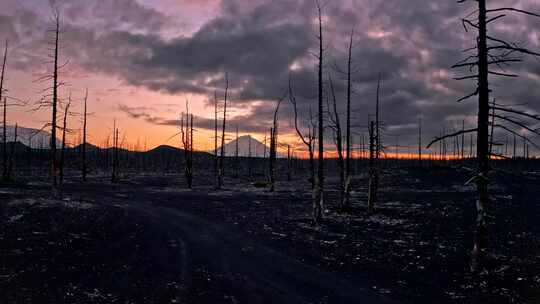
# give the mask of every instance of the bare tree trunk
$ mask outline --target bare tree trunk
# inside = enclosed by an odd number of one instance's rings
[[[324,141],[323,96],[323,42],[322,19],[322,13],[319,1],[317,0],[318,21],[319,27],[319,38],[318,73],[318,167],[317,178],[313,195],[313,218],[316,223],[321,223],[323,216],[324,188]]]
[[[184,126],[184,117],[182,114],[181,123],[181,137],[184,150],[184,163],[185,161],[184,171],[188,189],[192,189],[193,175],[193,140],[193,115],[189,113],[189,108],[186,114],[185,129]]]
[[[337,103],[332,79],[333,78],[329,77],[329,82],[332,96],[333,100],[333,114],[335,116],[331,119],[334,125],[335,129],[335,141],[338,158],[337,162],[339,171],[339,188],[340,196],[339,205],[342,210],[346,205],[346,195],[345,176],[346,176],[344,159],[343,155],[342,132],[341,124],[339,115],[337,107]]]
[[[251,135],[248,135],[248,169],[248,175],[251,179],[252,175],[252,169],[251,164],[252,158],[251,141]]]
[[[270,141],[269,162],[269,174],[270,192],[274,192],[275,188],[275,171],[274,167],[275,159],[275,133],[276,135],[275,127],[274,127],[270,129]]]
[[[471,267],[471,271],[476,272],[482,268],[482,261],[485,254],[487,243],[487,233],[486,208],[489,200],[488,191],[488,182],[487,177],[489,170],[489,137],[488,133],[489,125],[489,104],[488,61],[487,36],[486,4],[486,0],[478,0],[478,32],[479,34],[477,42],[478,55],[478,83],[479,105],[478,120],[477,143],[478,176],[476,180],[478,197],[476,205],[477,209],[476,230],[474,238],[474,243],[472,251]]]
[[[87,163],[86,159],[87,133],[87,105],[88,93],[88,89],[86,89],[85,94],[84,102],[83,119],[83,133],[82,154],[82,178],[83,182],[86,182],[87,176]]]
[[[381,78],[380,74],[377,85],[376,98],[376,107],[375,122],[371,121],[369,126],[370,130],[370,163],[370,172],[368,200],[368,213],[371,214],[375,211],[375,205],[378,201],[379,166],[381,164],[379,163],[380,153],[382,147],[380,133],[380,124],[379,113],[380,98]]]
[[[292,163],[291,148],[289,144],[287,144],[287,181],[291,181],[292,169]]]
[[[219,189],[219,179],[218,158],[218,103],[217,92],[215,92],[214,101],[215,114],[214,119],[214,167],[215,187]]]
[[[221,147],[220,163],[219,167],[218,182],[218,189],[221,189],[223,184],[224,170],[224,162],[225,154],[224,156],[225,142],[226,122],[227,106],[228,88],[229,84],[228,80],[228,76],[226,73],[226,84],[224,100],[224,107],[222,128]]]
[[[270,130],[270,147],[269,168],[270,186],[270,190],[272,193],[275,189],[275,165],[277,150],[277,146],[278,124],[278,114],[281,103],[285,97],[285,96],[279,100],[275,109],[273,119],[273,126]]]
[[[7,180],[8,178],[8,173],[7,152],[7,99],[8,98],[4,97],[3,110],[3,152],[3,172],[2,176],[3,180]]]
[[[351,172],[351,72],[352,52],[353,38],[354,34],[354,30],[351,30],[348,52],[347,77],[347,106],[346,129],[346,160],[345,173],[344,192],[344,196],[343,207],[348,207],[350,203],[350,196]]]
[[[58,172],[57,155],[56,139],[57,123],[57,115],[58,93],[58,68],[59,46],[60,20],[60,16],[58,10],[55,13],[55,31],[54,54],[53,86],[52,112],[51,125],[50,151],[51,157],[51,170],[52,178],[53,194],[57,196],[57,176]]]
[[[517,156],[516,151],[517,143],[516,145],[517,139],[516,141],[516,136],[514,133],[513,138],[513,152],[512,157],[515,159]]]
[[[65,148],[66,133],[67,123],[67,118],[69,113],[69,109],[71,102],[71,93],[70,93],[68,98],[68,102],[66,105],[65,111],[63,119],[62,137],[62,141],[60,157],[59,166],[59,184],[61,185],[63,184],[64,174]]]
[[[298,123],[298,112],[296,100],[293,92],[292,87],[291,81],[289,78],[289,99],[293,106],[294,112],[294,126],[298,136],[301,140],[307,147],[309,156],[310,176],[309,180],[311,184],[312,192],[315,188],[315,172],[314,149],[314,139],[315,133],[313,121],[313,117],[311,107],[309,109],[309,127],[307,137],[301,132]]]
[[[420,115],[418,122],[418,157],[419,165],[422,165],[422,119]]]
[[[239,138],[239,134],[238,125],[236,125],[236,130],[235,149],[235,178],[238,178],[239,174],[239,144],[238,140]]]
[[[7,122],[6,118],[7,106],[7,97],[4,97],[3,102],[4,100],[3,109],[3,172],[2,176],[4,180],[7,179],[7,151],[7,140],[6,138],[7,134],[6,129],[7,131]],[[0,100],[1,102],[4,90],[4,80],[6,64],[8,51],[8,40],[6,39],[5,43],[5,47],[2,66],[2,71],[0,77]]]
[[[378,178],[377,173],[378,171],[376,167],[376,129],[376,124],[374,121],[370,121],[369,126],[369,171],[368,194],[368,213],[371,214],[375,211],[375,205],[377,201],[377,188]]]
[[[14,137],[13,143],[10,155],[9,162],[9,166],[8,171],[7,178],[10,179],[14,178],[13,170],[14,164],[15,152],[16,152],[18,136],[18,126],[19,125],[15,124]]]
[[[112,169],[111,182],[114,183],[117,181],[117,176],[118,156],[118,130],[116,127],[116,120],[114,121],[113,130],[113,152]]]
[[[462,120],[462,129],[461,131],[463,132],[461,136],[461,159],[464,159],[464,154],[465,138],[465,132],[464,134],[465,128],[465,120]]]

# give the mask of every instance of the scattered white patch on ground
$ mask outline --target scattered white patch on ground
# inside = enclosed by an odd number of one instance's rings
[[[393,219],[383,215],[379,214],[375,214],[366,219],[367,222],[379,223],[378,224],[391,226],[400,225],[405,223],[405,220],[399,219]]]
[[[22,214],[18,214],[18,215],[11,216],[8,218],[8,222],[11,223],[15,222],[22,218],[23,216]]]
[[[69,198],[64,198],[63,200],[47,199],[37,199],[30,198],[26,199],[13,199],[7,204],[12,205],[19,205],[23,204],[28,205],[37,205],[41,207],[45,207],[49,206],[60,205],[64,207],[69,208],[84,210],[90,209],[95,207],[96,205],[91,203],[72,200]]]

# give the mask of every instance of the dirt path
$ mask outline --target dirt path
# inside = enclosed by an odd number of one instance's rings
[[[246,235],[237,231],[228,225],[209,221],[178,208],[164,207],[173,201],[192,200],[200,199],[207,194],[200,192],[185,192],[181,195],[167,191],[154,191],[160,183],[157,179],[155,182],[124,187],[107,187],[100,190],[96,200],[124,208],[130,212],[135,212],[147,218],[161,230],[165,230],[173,240],[181,253],[178,258],[181,262],[178,271],[185,287],[184,295],[191,303],[214,303],[218,301],[229,303],[395,303],[368,289],[366,282],[346,278],[339,274],[317,269],[256,242]],[[156,256],[171,257],[166,251],[168,246],[155,246]],[[83,197],[85,190],[78,187],[67,191]]]

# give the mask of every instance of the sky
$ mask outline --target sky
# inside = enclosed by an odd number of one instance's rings
[[[85,88],[89,93],[89,142],[104,145],[115,121],[132,148],[147,149],[163,144],[178,146],[178,118],[187,103],[195,115],[196,149],[211,150],[213,146],[214,95],[223,100],[226,74],[229,80],[228,140],[233,138],[237,126],[241,135],[250,134],[262,141],[266,130],[271,127],[273,112],[277,102],[287,91],[290,78],[298,104],[300,129],[305,130],[310,110],[316,112],[317,82],[316,73],[317,29],[316,8],[313,0],[59,0],[61,16],[60,63],[67,63],[60,73],[61,82],[60,97],[65,101],[71,93],[73,101],[72,110],[81,113]],[[473,0],[460,5],[454,0],[336,0],[325,2],[323,7],[325,62],[325,84],[331,76],[335,85],[338,105],[344,122],[346,82],[342,72],[346,67],[346,50],[350,33],[353,29],[353,143],[359,144],[367,132],[368,115],[373,114],[378,76],[382,77],[381,106],[385,144],[391,153],[398,142],[400,154],[416,149],[418,122],[421,117],[424,144],[444,131],[460,130],[464,120],[467,129],[474,126],[477,101],[455,102],[475,89],[475,82],[457,81],[452,78],[467,75],[467,70],[451,69],[452,65],[467,56],[462,50],[474,46],[475,34],[464,30],[460,19],[474,11]],[[50,72],[51,13],[49,0],[0,0],[0,40],[9,39],[9,51],[5,85],[8,95],[29,102],[26,107],[10,107],[9,123],[40,129],[50,118],[50,109],[33,110],[50,83],[38,81],[40,77]],[[540,60],[525,56],[523,62],[507,67],[507,71],[519,74],[518,78],[490,77],[492,95],[500,104],[507,104],[531,113],[540,112]],[[534,50],[540,50],[540,18],[510,14],[488,28],[490,35],[508,40]],[[294,132],[292,107],[287,98],[280,109],[280,142],[289,144],[299,150],[304,148]],[[490,8],[509,6],[540,12],[540,2],[532,0],[492,0],[487,2]],[[69,139],[75,145],[78,141],[82,117],[74,115],[68,122],[74,130]],[[332,130],[326,129],[328,150],[333,150]],[[503,143],[508,136],[496,131],[496,139]],[[526,135],[526,131],[517,127],[516,132]]]

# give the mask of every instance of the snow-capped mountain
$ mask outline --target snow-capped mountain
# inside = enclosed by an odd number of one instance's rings
[[[50,144],[50,140],[51,136],[49,132],[31,128],[27,128],[19,126],[17,130],[17,141],[23,144],[32,148],[39,148],[48,149]],[[8,125],[6,129],[7,141],[10,142],[14,141],[15,127]],[[3,140],[3,130],[0,126],[0,140]],[[57,140],[57,146],[61,146],[61,141]]]
[[[249,135],[245,135],[238,138],[238,152],[239,156],[243,157],[247,157],[250,155],[249,151],[251,150],[251,157],[263,157],[265,149],[265,145],[256,139]],[[224,145],[224,150],[225,156],[235,156],[236,146],[236,139],[229,142]],[[269,144],[266,147],[266,157],[269,153]],[[218,148],[218,153],[220,153],[220,148]],[[211,152],[209,153],[214,153],[213,149]]]

